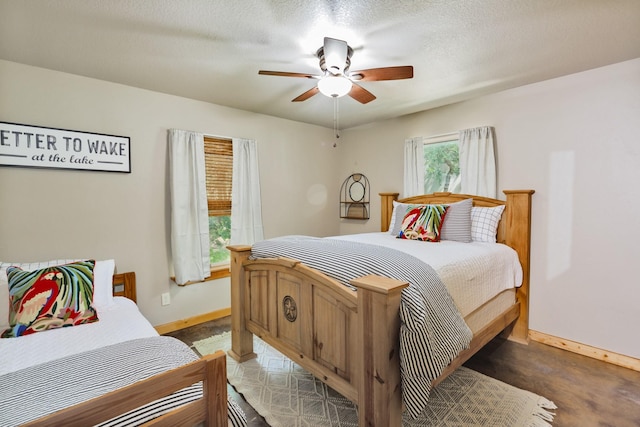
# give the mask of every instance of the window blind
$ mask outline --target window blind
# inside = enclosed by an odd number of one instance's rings
[[[205,136],[204,141],[207,195],[209,216],[231,216],[232,187],[233,148],[231,139],[214,138]]]

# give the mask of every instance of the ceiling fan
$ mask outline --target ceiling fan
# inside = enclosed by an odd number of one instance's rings
[[[316,86],[293,99],[292,102],[298,102],[307,100],[319,92],[327,96],[336,98],[347,95],[363,104],[373,101],[376,97],[357,83],[361,81],[376,81],[408,79],[413,77],[413,66],[399,66],[368,69],[350,72],[351,58],[353,51],[346,41],[325,37],[323,46],[318,49],[316,53],[322,73],[318,75],[300,73],[259,70],[259,74],[264,75],[318,79]]]

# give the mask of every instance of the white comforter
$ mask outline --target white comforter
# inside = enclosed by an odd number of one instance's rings
[[[522,282],[522,270],[516,251],[504,244],[478,242],[462,243],[452,241],[428,242],[398,239],[388,233],[377,232],[331,237],[337,239],[353,241],[389,247],[416,257],[434,268],[447,288],[463,318],[504,290],[520,286]]]
[[[114,297],[114,306],[98,311],[99,321],[88,324],[51,330],[15,338],[4,338],[0,340],[0,375],[45,362],[89,350],[133,339],[155,336],[159,334],[141,313],[134,302],[124,297]]]

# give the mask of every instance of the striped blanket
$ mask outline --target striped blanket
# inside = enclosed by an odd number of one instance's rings
[[[335,239],[303,236],[288,236],[262,241],[253,245],[251,257],[259,258],[288,257],[299,261],[326,274],[350,288],[349,280],[369,274],[374,274],[409,282],[410,286],[402,290],[400,314],[401,321],[400,344],[401,377],[403,402],[408,413],[415,418],[422,412],[427,403],[432,381],[440,375],[444,369],[459,352],[468,347],[472,337],[472,333],[457,309],[446,288],[433,268],[416,258],[392,249],[380,246]]]
[[[62,358],[0,376],[0,427],[17,426],[62,409],[102,395],[109,392],[198,359],[197,355],[186,345],[175,338],[163,336],[156,336],[128,341]],[[170,410],[202,397],[202,384],[198,383],[177,392],[169,396],[101,424],[106,427],[139,425],[155,418]],[[244,414],[234,401],[229,400],[229,418],[233,425],[246,425]]]

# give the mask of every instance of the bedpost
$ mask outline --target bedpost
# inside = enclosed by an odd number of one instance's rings
[[[506,221],[505,244],[513,248],[517,252],[523,271],[523,278],[522,285],[517,289],[516,293],[517,299],[520,304],[520,314],[512,329],[509,339],[520,342],[528,343],[529,323],[529,296],[530,274],[530,251],[531,229],[531,200],[534,190],[504,190],[507,197],[507,208],[505,213]]]
[[[362,367],[359,371],[358,386],[358,400],[359,426],[402,426],[402,410],[399,344],[400,318],[399,314],[401,291],[409,283],[379,276],[364,276],[351,281],[352,285],[357,287],[358,313],[358,336],[361,352],[360,362]]]
[[[251,251],[251,247],[246,245],[227,246],[230,251],[231,258],[230,262],[231,276],[231,320],[232,342],[231,350],[228,351],[229,356],[239,362],[243,362],[257,356],[253,351],[253,334],[246,329],[246,317],[245,310],[250,309],[245,305],[246,301],[245,297],[247,282],[246,274],[243,267],[244,262],[249,258]]]
[[[397,200],[399,193],[379,193],[381,200],[381,231],[384,232],[388,231],[391,218],[393,211],[393,201]]]
[[[202,360],[206,360],[205,369],[206,380],[203,384],[203,395],[207,409],[207,415],[205,425],[213,427],[220,426],[224,426],[228,424],[228,417],[226,371],[226,359],[223,351],[219,350],[212,355],[206,355]]]

